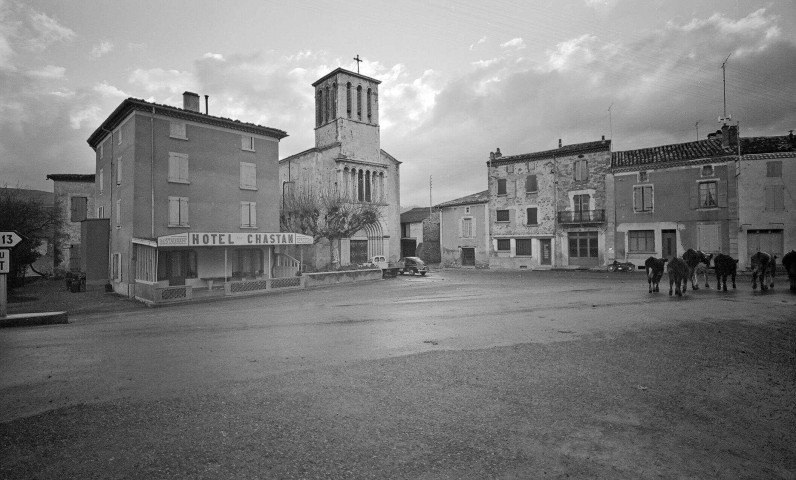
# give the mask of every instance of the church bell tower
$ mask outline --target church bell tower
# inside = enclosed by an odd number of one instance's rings
[[[378,86],[381,81],[340,68],[338,68],[313,83],[315,94],[315,126],[316,148],[323,148],[340,143],[342,157],[365,161],[376,161],[380,154],[380,140]]]

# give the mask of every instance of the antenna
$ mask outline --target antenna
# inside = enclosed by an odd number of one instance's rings
[[[732,52],[725,58],[725,59],[721,66],[723,79],[723,119],[727,119],[726,98],[726,66],[727,62],[730,57]]]
[[[696,121],[695,125],[696,129],[696,138],[697,142],[699,140],[699,136],[698,129],[699,121]]]
[[[432,177],[430,174],[429,179],[429,214],[432,215],[432,204],[433,206],[432,197]]]
[[[610,139],[613,140],[612,127],[612,115],[611,108],[612,110],[613,103],[611,103],[608,108],[609,118],[609,127]]]

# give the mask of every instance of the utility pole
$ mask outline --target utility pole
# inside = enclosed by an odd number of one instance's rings
[[[433,206],[432,197],[432,177],[430,174],[429,179],[429,213],[431,217],[432,211],[432,204]]]
[[[613,105],[612,103],[608,108],[609,118],[609,128],[610,138],[611,142],[613,140],[612,129],[612,114],[611,110]]]

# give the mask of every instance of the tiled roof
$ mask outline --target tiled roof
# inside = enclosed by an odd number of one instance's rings
[[[733,147],[723,147],[721,138],[712,138],[698,141],[617,152],[612,152],[612,168],[632,167],[650,164],[675,163],[688,160],[720,157],[738,154]]]
[[[755,137],[746,137],[741,139],[741,148],[742,154],[755,154],[788,152],[792,152],[796,151],[796,137],[789,135],[783,136]]]
[[[540,159],[567,156],[583,153],[589,153],[599,151],[610,151],[611,140],[602,140],[600,141],[589,142],[569,145],[565,145],[559,148],[545,151],[522,154],[507,156],[503,156],[487,162],[488,166],[490,164],[494,166]]]
[[[400,215],[400,223],[416,223],[421,222],[430,216],[429,207],[417,207],[405,212]]]
[[[722,146],[722,139],[718,137],[698,141],[667,145],[612,153],[612,169],[616,170],[631,169],[646,166],[672,166],[702,160],[707,162],[724,157],[738,156],[737,146]],[[741,155],[764,154],[772,154],[796,151],[796,142],[795,137],[787,136],[774,136],[770,137],[745,137],[740,139]]]
[[[46,179],[56,181],[83,182],[92,183],[95,181],[95,174],[48,174]]]
[[[442,208],[463,205],[468,205],[484,203],[488,203],[489,199],[489,189],[484,191],[480,192],[456,199],[441,203],[435,206],[435,208]]]
[[[153,112],[157,114],[185,120],[238,130],[244,132],[273,137],[280,139],[288,136],[285,131],[255,124],[227,118],[214,116],[171,106],[149,102],[131,97],[124,100],[92,134],[87,141],[92,148],[96,147],[109,131],[117,127],[132,111]]]

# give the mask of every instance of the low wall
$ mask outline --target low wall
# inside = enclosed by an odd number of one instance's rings
[[[368,269],[366,270],[357,270],[333,272],[306,273],[302,275],[305,279],[305,285],[307,288],[345,283],[353,283],[357,282],[378,280],[382,279],[382,274],[381,269]]]

